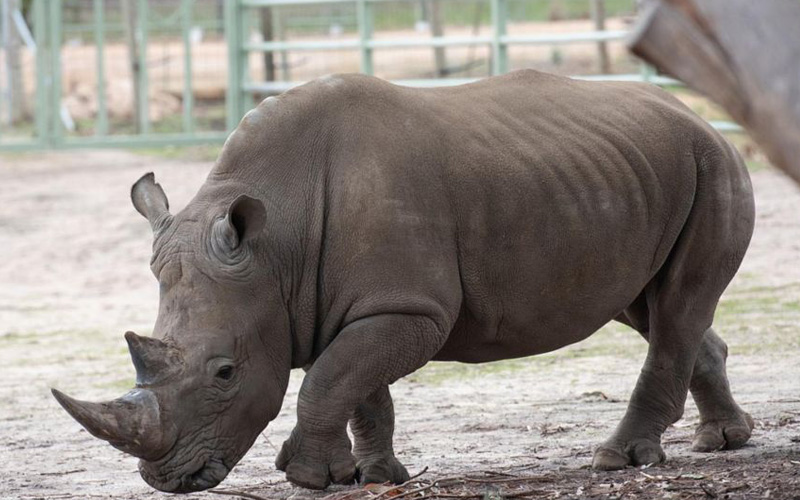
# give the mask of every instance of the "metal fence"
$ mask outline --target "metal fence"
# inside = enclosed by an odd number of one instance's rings
[[[0,150],[23,150],[49,148],[116,147],[221,143],[226,137],[230,128],[223,112],[213,112],[218,107],[224,109],[225,69],[220,69],[224,81],[216,86],[223,90],[212,99],[223,103],[221,107],[197,101],[199,68],[204,62],[193,53],[201,45],[197,34],[203,31],[206,41],[223,47],[221,58],[227,57],[223,10],[218,0],[30,0],[25,13],[21,9],[23,1],[0,0],[5,18],[19,19],[19,24],[1,24],[3,47],[0,60]],[[11,116],[9,102],[22,107],[21,116]],[[14,38],[28,38],[27,44],[14,46]],[[14,83],[12,76],[22,80]]]
[[[90,0],[2,0],[0,75],[0,150],[46,148],[156,146],[221,142],[260,97],[284,91],[310,78],[334,71],[359,71],[413,86],[457,85],[522,67],[534,66],[543,58],[542,68],[588,79],[647,81],[661,85],[680,85],[631,59],[621,44],[634,13],[635,0]],[[571,47],[584,47],[579,65],[562,64]],[[20,118],[12,113],[13,103],[29,101]],[[720,130],[740,130],[730,122],[712,122]],[[608,74],[613,63],[618,73]],[[563,17],[569,22],[550,22]]]

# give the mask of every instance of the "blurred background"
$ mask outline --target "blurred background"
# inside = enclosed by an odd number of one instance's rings
[[[360,72],[414,86],[453,85],[526,67],[581,78],[651,81],[670,89],[721,130],[738,131],[722,112],[685,89],[676,81],[657,75],[625,50],[624,38],[637,13],[638,0],[83,0],[0,0],[0,150],[48,148],[201,144],[221,144],[245,112],[262,98],[327,73]]]

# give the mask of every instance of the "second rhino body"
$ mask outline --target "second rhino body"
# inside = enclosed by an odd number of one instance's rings
[[[649,341],[648,355],[625,416],[613,434],[594,452],[593,467],[606,470],[662,461],[661,435],[681,414],[690,388],[702,416],[693,447],[701,452],[741,446],[750,436],[752,421],[733,401],[725,373],[726,346],[711,328],[716,304],[744,257],[754,225],[753,195],[745,166],[733,147],[685,106],[658,88],[640,84],[581,82],[527,70],[456,88],[413,90],[365,76],[329,76],[267,100],[242,120],[198,194],[184,210],[172,216],[162,189],[147,175],[133,187],[134,204],[156,231],[152,267],[163,291],[153,339],[127,335],[139,377],[135,391],[112,403],[84,403],[56,393],[67,410],[97,436],[140,458],[141,475],[154,487],[171,492],[210,488],[222,480],[279,410],[292,367],[308,370],[299,395],[297,424],[276,462],[294,484],[320,489],[333,482],[402,482],[409,476],[392,449],[394,418],[389,385],[434,359],[475,363],[540,354],[580,341],[613,319],[630,325]],[[356,442],[351,446],[346,430],[349,421]]]

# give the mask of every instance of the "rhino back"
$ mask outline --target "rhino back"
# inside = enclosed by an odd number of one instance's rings
[[[452,336],[438,358],[477,361],[527,355],[554,349],[586,337],[630,304],[662,264],[689,214],[696,187],[695,144],[715,134],[677,101],[645,85],[581,82],[528,71],[456,88],[428,90],[407,89],[360,77],[356,84],[358,98],[343,112],[344,131],[339,135],[336,160],[328,175],[322,282],[323,337],[332,337],[340,327],[362,317],[389,312],[429,315],[452,328]]]

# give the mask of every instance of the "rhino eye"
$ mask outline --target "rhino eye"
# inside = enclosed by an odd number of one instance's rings
[[[234,371],[233,366],[229,365],[225,365],[218,370],[215,377],[225,380],[229,380],[233,377]]]

